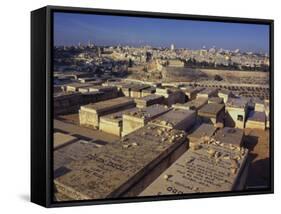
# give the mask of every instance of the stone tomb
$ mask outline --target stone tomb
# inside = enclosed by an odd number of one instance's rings
[[[164,97],[160,95],[152,94],[141,98],[136,98],[135,101],[138,108],[143,108],[156,104],[162,104],[164,100]]]
[[[99,126],[99,120],[100,116],[106,115],[112,113],[122,110],[130,108],[135,107],[135,104],[132,99],[125,97],[120,97],[118,98],[112,99],[83,106],[80,107],[79,113],[79,117],[80,125],[83,125],[91,127],[96,128]]]
[[[90,87],[91,86],[93,85],[89,83],[72,83],[64,86],[62,86],[64,91],[70,92],[79,91],[79,89],[86,88]]]
[[[55,132],[54,135],[54,139],[53,148],[54,150],[69,144],[74,142],[78,140],[76,137],[66,134],[59,132]]]
[[[54,154],[54,174],[55,178],[60,175],[65,168],[65,166],[73,161],[77,161],[84,160],[87,154],[92,154],[96,149],[100,147],[94,143],[90,142],[92,141],[77,140],[76,142],[69,144],[66,146],[56,149],[53,154]]]
[[[132,196],[136,196],[169,166],[177,158],[186,150],[187,146],[186,136],[184,132],[179,130],[167,129],[153,125],[147,125],[117,142],[112,144],[108,144],[94,151],[90,154],[86,156],[86,159],[71,162],[65,165],[65,174],[62,174],[54,180],[58,192],[76,200],[98,199],[122,197]],[[163,131],[160,138],[159,130]]]
[[[205,89],[201,91],[197,94],[197,98],[208,98],[212,97],[217,96],[218,90],[217,88],[205,88]]]
[[[266,128],[266,116],[265,112],[254,111],[250,111],[246,122],[246,128],[258,129],[265,130]]]
[[[164,104],[168,106],[172,106],[173,104],[180,103],[184,103],[185,101],[185,95],[180,89],[176,88],[164,88],[160,87],[162,88],[156,88],[156,94],[160,95],[164,97]]]
[[[130,108],[132,109],[127,109],[123,111],[116,112],[111,114],[100,117],[99,128],[101,131],[115,135],[119,137],[123,136],[122,135],[123,118],[122,117],[124,113],[129,113],[129,112],[137,110],[137,108]]]
[[[209,140],[214,134],[217,129],[213,125],[209,124],[207,124],[203,123],[189,135],[188,136],[189,141],[192,142],[196,142],[200,140],[201,139],[207,139]]]
[[[148,87],[150,88],[143,89],[141,92],[142,97],[144,97],[152,94],[156,92],[156,88],[154,87]]]
[[[142,96],[142,90],[146,89],[150,87],[149,85],[135,85],[131,87],[131,97],[134,98],[141,98]]]
[[[179,103],[173,105],[172,107],[178,109],[192,110],[196,110],[196,111],[203,107],[204,105],[208,103],[208,99],[206,98],[198,98],[193,100],[192,100],[183,104]]]
[[[231,144],[239,146],[241,146],[243,145],[244,131],[241,129],[228,127],[224,127],[224,128],[218,130],[215,135],[214,138],[215,140],[220,142],[221,143],[227,144]]]
[[[191,148],[187,151],[174,163],[166,170],[150,185],[139,195],[142,196],[168,195],[172,194],[198,193],[209,192],[217,192],[241,190],[245,182],[244,177],[247,173],[246,161],[248,152],[246,149],[228,144],[216,144],[215,140],[212,139],[207,142],[202,141],[196,145],[198,147]]]
[[[198,111],[198,115],[201,119],[203,121],[206,123],[208,123],[212,124],[216,126],[223,126],[225,113],[225,105],[223,104],[211,103],[209,103],[205,105],[200,109]]]
[[[150,123],[152,123],[163,127],[177,129],[187,131],[196,123],[196,112],[191,110],[174,109],[166,113],[151,121]]]
[[[172,109],[165,106],[156,104],[142,109],[137,109],[134,111],[133,111],[123,114],[123,127],[122,136],[124,136],[144,126],[150,121],[163,114],[167,112]]]

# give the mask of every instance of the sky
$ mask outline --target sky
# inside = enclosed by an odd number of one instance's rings
[[[88,44],[89,41],[97,45],[127,45],[139,47],[145,45],[150,45],[154,47],[170,47],[172,43],[177,48],[199,49],[204,46],[207,48],[215,47],[230,50],[240,49],[242,51],[247,51],[269,53],[269,25],[230,23],[203,21],[181,20],[153,18],[116,16],[87,14],[54,12],[54,45],[76,45],[80,42],[82,44]]]

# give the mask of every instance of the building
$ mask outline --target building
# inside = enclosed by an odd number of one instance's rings
[[[135,103],[134,103],[133,99],[132,99],[125,97],[120,97],[118,98],[112,99],[95,103],[94,104],[90,104],[83,106],[80,107],[79,114],[79,119],[80,125],[89,126],[89,127],[98,128],[99,124],[99,121],[100,117],[105,115],[119,111],[130,108],[135,107]]]
[[[208,103],[198,110],[198,115],[203,123],[210,123],[216,126],[217,127],[223,127],[224,125],[225,110],[225,106],[224,104]]]
[[[248,111],[247,109],[248,105],[248,101],[246,99],[236,98],[231,98],[230,100],[229,98],[226,104],[226,109],[225,126],[230,127],[234,127],[243,129],[245,126],[246,119]]]
[[[130,133],[144,126],[150,121],[169,111],[171,109],[165,106],[156,104],[145,108],[140,109],[136,109],[135,111],[128,112],[124,114],[123,115],[123,129],[122,136],[128,135]]]

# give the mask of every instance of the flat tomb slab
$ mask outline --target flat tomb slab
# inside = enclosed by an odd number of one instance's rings
[[[134,187],[135,183],[150,175],[151,171],[161,162],[171,154],[176,149],[180,146],[186,143],[186,136],[183,131],[161,128],[154,125],[148,125],[112,144],[108,144],[96,150],[87,156],[86,160],[73,161],[65,166],[68,171],[63,175],[55,179],[55,184],[58,191],[68,196],[77,200],[94,199],[113,198],[118,197]],[[159,130],[163,131],[162,138],[159,136]]]
[[[189,129],[195,124],[196,120],[196,112],[192,110],[173,109],[173,110],[170,111],[166,113],[151,121],[150,123],[152,123],[163,127],[170,128],[178,129],[183,130],[187,130]]]
[[[142,196],[168,195],[175,194],[198,193],[209,192],[218,192],[238,190],[239,188],[240,177],[244,170],[248,152],[246,149],[228,145],[216,145],[210,142],[206,143],[201,142],[196,149],[190,149],[187,151],[174,163],[165,171],[149,186],[139,195]]]
[[[97,148],[99,148],[96,144],[82,140],[79,140],[75,142],[66,146],[60,148],[54,151],[54,177],[58,176],[63,169],[68,164],[73,161],[78,161],[84,159],[85,159],[86,155],[93,153]]]
[[[76,137],[66,134],[59,132],[55,132],[54,135],[54,141],[53,145],[54,145],[53,149],[57,149],[64,146],[74,142],[78,140]]]
[[[242,129],[226,127],[223,128],[218,130],[215,135],[214,138],[215,140],[225,144],[231,144],[239,146],[242,146],[243,142],[244,132]]]
[[[206,124],[204,123],[202,124],[194,131],[189,135],[188,134],[188,139],[192,142],[200,140],[202,138],[208,139],[212,137],[217,129],[217,127],[216,129],[213,125],[209,124]]]

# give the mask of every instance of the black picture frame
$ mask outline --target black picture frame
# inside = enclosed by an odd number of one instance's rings
[[[54,6],[47,6],[31,12],[31,201],[45,207],[55,207],[85,205],[104,204],[134,202],[154,201],[197,198],[218,197],[261,194],[274,193],[274,21],[267,19],[256,19],[231,17],[208,16],[165,13],[116,10]],[[180,19],[234,23],[264,24],[270,26],[270,49],[269,53],[270,59],[270,155],[270,188],[259,190],[246,190],[239,192],[226,192],[191,194],[164,196],[134,197],[127,198],[105,199],[81,201],[59,202],[54,202],[52,198],[53,196],[52,143],[53,139],[52,108],[53,103],[52,98],[52,72],[53,16],[54,12],[78,13],[89,14],[99,14],[140,17],[152,17],[174,19]]]

